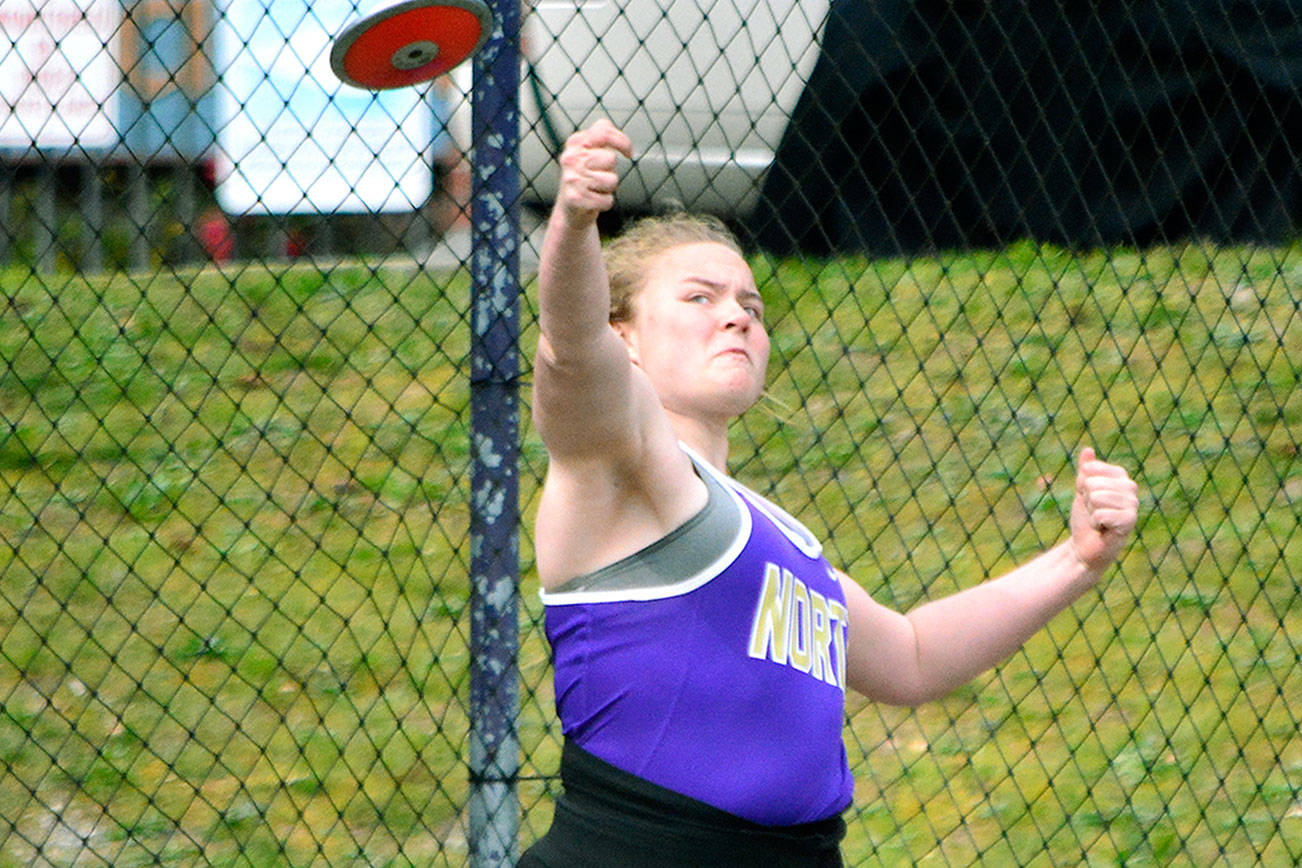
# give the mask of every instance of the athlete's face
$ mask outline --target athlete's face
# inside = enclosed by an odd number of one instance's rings
[[[701,242],[676,246],[657,255],[649,264],[647,282],[635,298],[633,319],[616,326],[628,345],[633,361],[647,374],[667,410],[684,415],[731,419],[755,402],[763,389],[770,345],[763,323],[763,304],[748,265],[735,251],[719,243]]]

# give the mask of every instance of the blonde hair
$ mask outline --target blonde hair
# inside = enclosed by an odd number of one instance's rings
[[[610,323],[627,322],[633,319],[635,298],[646,282],[648,263],[658,255],[680,245],[698,243],[719,243],[744,256],[738,239],[722,221],[712,216],[679,212],[640,219],[604,246],[603,257],[611,292],[609,319]]]

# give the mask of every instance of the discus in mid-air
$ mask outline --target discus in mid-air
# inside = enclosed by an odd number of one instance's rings
[[[343,83],[362,89],[378,91],[422,84],[447,72],[475,54],[487,40],[493,25],[493,13],[482,0],[405,0],[397,3],[388,2],[353,21],[334,39],[330,60],[332,70]]]

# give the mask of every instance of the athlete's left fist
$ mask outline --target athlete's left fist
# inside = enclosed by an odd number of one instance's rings
[[[1124,468],[1098,459],[1093,448],[1085,447],[1080,452],[1077,465],[1076,492],[1071,511],[1071,542],[1077,558],[1089,570],[1099,574],[1118,558],[1135,526],[1138,513],[1138,487]]]

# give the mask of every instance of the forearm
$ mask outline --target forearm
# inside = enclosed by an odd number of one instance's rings
[[[1135,525],[1138,512],[1138,488],[1123,468],[1099,460],[1091,447],[1080,451],[1068,540],[1001,577],[919,607],[905,616],[876,603],[858,584],[843,576],[850,629],[847,653],[848,684],[870,699],[911,706],[942,696],[1008,657],[1051,619],[1096,584],[1104,571],[1116,560]]]
[[[559,355],[573,353],[581,362],[594,345],[611,340],[609,325],[610,289],[603,263],[597,224],[598,215],[612,207],[618,182],[617,156],[632,157],[631,142],[607,121],[599,121],[591,127],[571,135],[560,158],[559,190],[544,239],[539,272],[540,327],[542,334],[542,351]]]
[[[539,264],[539,315],[542,334],[552,349],[562,351],[576,343],[581,344],[607,332],[610,292],[602,260],[600,243],[595,220],[576,219],[558,207],[550,216]]]
[[[540,262],[539,279],[540,337],[534,373],[533,410],[534,422],[553,459],[598,453],[609,454],[613,444],[626,443],[634,427],[628,350],[608,322],[610,291],[602,262],[600,241],[593,221],[575,223],[558,210],[551,217]]]
[[[1083,565],[1069,541],[1062,543],[1003,576],[921,606],[907,614],[916,643],[916,683],[914,689],[921,701],[940,697],[1007,658],[1055,616],[1096,584],[1100,573]]]

